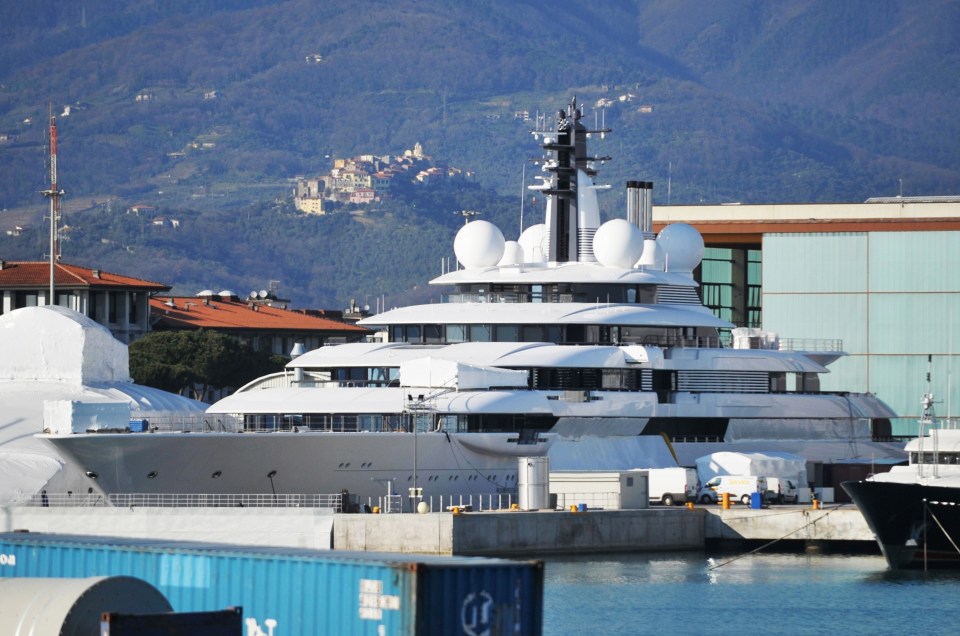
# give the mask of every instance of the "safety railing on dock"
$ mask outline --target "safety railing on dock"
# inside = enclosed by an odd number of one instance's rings
[[[609,492],[560,493],[557,493],[556,508],[563,510],[584,505],[588,508],[593,509],[599,509],[616,510],[621,508],[621,498],[618,492]]]
[[[417,512],[418,505],[421,501],[427,504],[427,512],[441,512],[452,511],[454,507],[461,511],[483,511],[510,510],[517,501],[517,495],[513,493],[501,493],[497,494],[434,496],[425,496],[421,498],[402,497],[398,495],[363,498],[358,512],[402,513]]]

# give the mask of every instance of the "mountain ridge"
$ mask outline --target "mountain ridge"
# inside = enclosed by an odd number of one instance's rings
[[[859,202],[871,196],[960,194],[960,120],[955,115],[960,89],[960,3],[949,0],[762,1],[624,0],[597,3],[484,0],[469,3],[308,0],[83,0],[42,0],[0,7],[0,173],[0,228],[44,215],[46,111],[50,103],[58,116],[60,181],[71,201],[96,199],[89,213],[67,216],[82,258],[148,278],[168,271],[178,294],[208,287],[263,286],[237,267],[296,284],[305,304],[346,304],[352,295],[380,295],[420,285],[436,271],[457,227],[450,212],[468,206],[501,220],[519,208],[524,164],[539,153],[529,133],[538,115],[550,117],[576,94],[589,121],[603,121],[614,133],[594,144],[596,153],[612,155],[599,178],[616,186],[629,178],[655,181],[655,203]],[[476,174],[470,189],[401,200],[340,220],[303,220],[286,206],[294,177],[326,173],[336,158],[401,152],[418,142],[438,161]],[[169,215],[189,214],[208,235],[224,219],[222,240],[235,248],[198,250],[187,234],[160,237],[113,219],[133,203],[150,203]],[[331,260],[306,267],[307,249],[290,258],[261,253],[248,231],[298,234]],[[354,269],[377,266],[337,244],[366,241],[363,254],[390,253],[402,262],[397,271],[358,277]],[[41,258],[45,252],[41,232],[33,239],[0,238],[0,256]],[[605,214],[620,214],[623,188],[616,187],[601,200]],[[421,227],[423,238],[400,230],[406,223]],[[204,269],[228,280],[200,281]],[[257,225],[232,223],[237,215],[259,220]]]

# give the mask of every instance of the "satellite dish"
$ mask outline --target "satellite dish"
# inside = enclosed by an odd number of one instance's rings
[[[258,297],[262,299],[263,299],[267,298],[268,292],[265,290],[261,289],[258,293]]]
[[[258,296],[257,291],[254,290],[249,293],[249,299],[256,299]]]

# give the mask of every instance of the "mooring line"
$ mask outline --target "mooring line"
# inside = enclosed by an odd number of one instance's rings
[[[930,514],[933,519],[944,534],[948,540],[957,552],[960,553],[960,549],[949,534],[945,528],[938,519],[934,513],[932,509],[930,509],[928,502],[924,501],[927,510]]]
[[[719,564],[708,567],[708,571],[712,571],[745,557],[749,556],[785,539],[791,535],[796,533],[824,518],[834,511],[844,507],[841,505],[825,511],[815,519],[811,519],[810,521],[794,530],[755,549],[737,556]]]

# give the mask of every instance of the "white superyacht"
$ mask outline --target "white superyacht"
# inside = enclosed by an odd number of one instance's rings
[[[541,182],[534,186],[547,200],[544,222],[527,228],[514,242],[489,222],[476,220],[460,228],[453,247],[460,266],[430,282],[448,289],[440,303],[397,308],[365,319],[360,324],[382,330],[376,342],[326,346],[295,357],[284,372],[258,379],[209,407],[202,422],[140,422],[134,429],[88,428],[44,435],[64,457],[89,475],[92,486],[106,493],[258,493],[267,495],[347,492],[365,498],[401,493],[412,498],[513,492],[517,489],[518,458],[548,455],[552,470],[618,470],[669,465],[694,466],[696,458],[718,451],[786,451],[817,462],[902,456],[901,447],[882,441],[894,412],[872,394],[820,392],[818,377],[843,352],[836,350],[801,351],[771,334],[738,330],[702,305],[693,273],[705,247],[697,230],[681,222],[652,233],[652,183],[628,182],[626,217],[601,223],[594,170],[606,157],[588,156],[587,142],[610,131],[587,129],[575,99],[549,129],[533,131],[544,151]],[[720,341],[733,330],[733,347]]]

